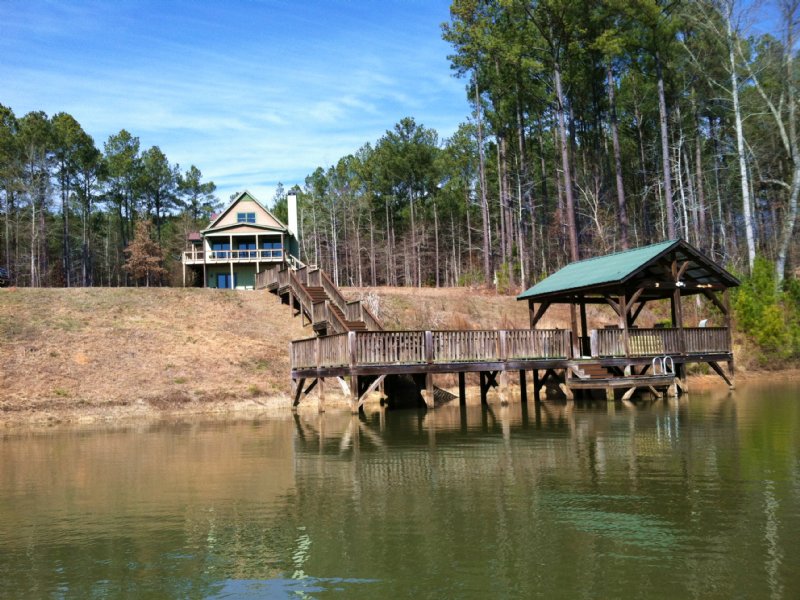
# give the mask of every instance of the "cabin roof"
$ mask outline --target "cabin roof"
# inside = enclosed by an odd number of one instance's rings
[[[202,233],[207,233],[211,230],[218,229],[216,226],[224,217],[228,213],[242,200],[245,199],[253,201],[277,223],[278,223],[283,231],[288,231],[287,226],[262,204],[253,194],[246,190],[237,194],[232,200],[228,206],[223,209],[220,213],[213,215],[211,222],[208,226]]]
[[[663,242],[571,263],[538,283],[518,296],[517,300],[570,300],[582,295],[600,295],[640,287],[648,287],[647,297],[654,298],[667,297],[674,290],[675,280],[670,266],[676,261],[681,265],[688,262],[681,277],[685,288],[682,294],[701,293],[703,289],[736,287],[740,282],[710,258],[683,240],[670,240]],[[661,286],[662,282],[672,284],[672,288]]]

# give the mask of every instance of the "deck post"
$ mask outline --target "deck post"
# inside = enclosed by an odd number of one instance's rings
[[[350,366],[350,386],[351,408],[351,413],[354,414],[358,413],[359,407],[358,403],[360,392],[358,385],[359,384],[359,380],[358,376],[354,374],[357,356],[356,349],[356,332],[351,330],[348,334],[348,351]]]
[[[501,406],[508,406],[508,371],[504,369],[499,373],[500,378],[499,387],[499,393],[501,402]]]
[[[527,403],[528,398],[527,397],[527,392],[526,371],[523,369],[519,369],[520,393],[520,399],[523,404]]]
[[[458,375],[459,400],[460,406],[465,406],[466,402],[466,397],[465,372],[459,372]]]
[[[539,371],[534,368],[533,371],[533,374],[534,401],[538,404],[541,400],[540,392],[542,385],[540,382]]]
[[[581,349],[581,357],[591,352],[586,346],[589,340],[585,338],[589,337],[587,322],[586,302],[582,299],[579,306],[580,306],[581,335],[581,341],[580,345]]]
[[[324,382],[324,378],[318,378],[318,388],[319,386],[318,395],[319,393],[318,402],[318,413],[325,413],[325,405]]]
[[[486,373],[485,371],[480,371],[479,376],[480,374],[480,398],[482,406],[487,404],[487,396]]]
[[[535,304],[532,299],[528,299],[528,303],[529,319],[530,329],[535,329]]]
[[[350,374],[350,394],[351,414],[357,414],[359,410],[359,377],[356,375]]]
[[[630,356],[630,345],[628,325],[627,306],[627,302],[626,295],[624,294],[619,297],[620,314],[619,319],[620,330],[622,328],[623,338],[623,345],[626,358]]]
[[[431,409],[435,408],[435,403],[433,379],[433,374],[429,372],[425,374],[425,382],[426,388],[425,401],[428,409]]]
[[[570,305],[570,319],[571,343],[572,352],[570,358],[580,357],[580,339],[578,333],[577,317],[575,304],[571,302]]]

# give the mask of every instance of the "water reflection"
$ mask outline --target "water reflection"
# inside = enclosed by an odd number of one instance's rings
[[[375,410],[364,415],[303,413],[281,419],[229,422],[183,420],[113,428],[86,427],[41,431],[6,431],[0,441],[0,597],[180,597],[197,598],[324,597],[336,592],[347,597],[562,597],[584,595],[604,597],[799,597],[800,580],[791,558],[800,552],[800,416],[796,388],[767,389],[640,404],[540,403],[442,408],[432,412]]]

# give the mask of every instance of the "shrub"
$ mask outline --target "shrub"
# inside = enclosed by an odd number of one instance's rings
[[[800,357],[800,284],[793,280],[788,281],[783,292],[777,289],[773,266],[766,258],[757,257],[752,274],[742,279],[742,284],[734,293],[733,309],[738,328],[756,345],[759,352],[758,360],[763,364]]]

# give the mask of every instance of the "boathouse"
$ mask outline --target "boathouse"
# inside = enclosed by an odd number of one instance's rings
[[[569,306],[571,367],[566,372],[566,386],[569,390],[580,389],[649,386],[661,372],[667,377],[674,371],[681,386],[685,387],[687,363],[706,363],[732,387],[734,366],[731,344],[729,288],[739,286],[739,280],[684,240],[672,240],[647,246],[571,263],[519,295],[517,299],[528,303],[531,329],[535,329],[549,308],[557,303]],[[686,323],[683,316],[682,298],[701,295],[717,309],[717,317],[697,323]],[[660,301],[669,304],[669,323],[649,328],[638,327],[637,321],[646,305]],[[592,329],[587,319],[587,304],[609,306],[617,322]],[[727,363],[727,374],[719,363]]]
[[[249,192],[245,191],[236,195],[224,210],[214,217],[207,228],[199,232],[190,233],[187,240],[188,249],[182,255],[183,285],[195,285],[212,288],[254,289],[256,274],[273,264],[282,264],[298,254],[297,243],[297,218],[296,197],[293,193],[288,195],[289,226],[285,225]]]

